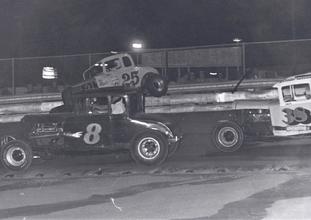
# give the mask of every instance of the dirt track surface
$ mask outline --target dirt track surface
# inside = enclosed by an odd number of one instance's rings
[[[94,156],[78,156],[74,157],[64,156],[48,161],[35,160],[30,169],[24,172],[13,172],[0,169],[0,218],[19,219],[117,219],[207,219],[269,219],[269,212],[274,217],[279,210],[274,208],[278,202],[286,202],[302,197],[310,196],[311,158],[311,148],[307,146],[279,146],[277,147],[251,147],[243,151],[232,154],[213,153],[205,156],[187,156],[179,152],[165,163],[158,167],[139,166],[130,159],[127,154]],[[305,200],[299,201],[294,200],[296,204],[304,205]]]
[[[91,156],[58,156],[50,160],[35,159],[30,168],[26,171],[15,172],[6,170],[0,166],[0,180],[4,180],[24,178],[48,178],[71,177],[86,177],[101,176],[106,174],[113,175],[144,174],[153,174],[196,173],[216,173],[264,171],[276,171],[278,170],[285,171],[311,167],[311,148],[305,145],[297,146],[283,146],[253,147],[233,153],[211,153],[204,155],[186,155],[182,152],[178,152],[159,167],[138,165],[132,161],[127,153],[118,154]]]

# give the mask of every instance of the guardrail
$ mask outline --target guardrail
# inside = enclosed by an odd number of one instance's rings
[[[160,98],[152,97],[146,97],[146,113],[167,113],[190,112],[215,111],[221,111],[233,109],[262,108],[268,108],[267,100],[272,100],[277,99],[277,90],[270,88],[276,81],[266,81],[262,80],[257,82],[248,80],[248,81],[243,82],[239,88],[243,90],[232,93],[231,91],[235,86],[237,82],[230,82],[222,84],[210,84],[204,83],[196,84],[170,85],[168,92],[169,95]],[[51,109],[62,104],[60,93],[50,93],[48,94],[33,94],[16,96],[4,97],[0,97],[0,123],[19,121],[25,114],[38,113],[46,113]],[[236,101],[240,101],[241,102],[237,105]],[[260,90],[253,90],[260,87]]]
[[[198,83],[176,84],[170,84],[168,90],[168,94],[198,93],[207,92],[222,92],[226,91],[228,92],[232,91],[238,82],[239,81],[231,81],[229,82]],[[31,103],[38,102],[61,101],[61,93],[47,93],[43,94],[41,93],[39,94],[32,94],[12,96],[0,97],[0,105],[5,104]],[[238,90],[253,89],[271,89],[274,84],[282,80],[283,79],[255,80],[244,80],[239,86]]]
[[[202,83],[182,84],[170,85],[168,89],[168,93],[182,93],[199,92],[214,91],[212,92],[219,91],[232,91],[235,87],[237,85],[238,81],[230,81],[226,82],[216,82]],[[282,77],[277,79],[247,79],[243,80],[241,84],[239,85],[238,90],[245,89],[265,89],[272,88],[272,86],[278,82],[282,81]]]

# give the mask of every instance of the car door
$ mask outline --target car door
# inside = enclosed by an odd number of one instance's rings
[[[98,115],[88,114],[90,115],[84,114],[86,115],[78,115],[74,117],[67,119],[64,124],[64,137],[65,145],[70,148],[78,149],[97,148],[109,148],[111,144],[110,131],[110,120],[108,115]]]
[[[114,96],[116,97],[112,97],[111,105],[112,113],[111,111],[110,124],[112,143],[113,143],[115,148],[122,147],[123,143],[128,143],[130,139],[130,133],[132,132],[129,126],[128,109],[128,108],[125,97],[120,97]]]
[[[122,63],[124,67],[122,69],[121,73],[122,81],[123,85],[128,86],[138,87],[140,85],[141,77],[139,76],[139,72],[137,67],[134,66],[132,59],[128,56],[123,56],[122,59]]]
[[[303,134],[311,133],[310,126],[311,128],[311,104],[310,83],[297,83],[290,85],[286,85],[280,88],[279,90],[281,97],[280,105],[275,105],[270,107],[271,117],[272,124],[274,129],[274,135],[285,136]]]

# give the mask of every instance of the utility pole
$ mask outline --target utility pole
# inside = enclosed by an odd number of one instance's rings
[[[292,39],[295,40],[296,38],[296,6],[295,1],[297,0],[291,0],[291,25]]]
[[[292,36],[292,40],[295,40],[296,38],[296,6],[295,1],[297,0],[291,0],[291,28]],[[293,56],[293,71],[292,69],[293,74],[296,74],[297,62],[297,49],[296,42],[293,42],[294,47]]]

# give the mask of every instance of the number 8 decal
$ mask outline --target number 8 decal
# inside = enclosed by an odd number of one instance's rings
[[[86,128],[86,132],[83,138],[83,139],[86,144],[90,144],[90,145],[98,143],[100,140],[100,133],[102,129],[102,128],[99,124],[95,123],[90,123]]]

